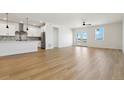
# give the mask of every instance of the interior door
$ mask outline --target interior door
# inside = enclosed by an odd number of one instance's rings
[[[54,27],[53,30],[53,46],[54,48],[58,48],[58,42],[59,36],[58,38],[59,29]]]
[[[88,33],[86,32],[78,32],[76,38],[76,45],[83,46],[88,46]]]

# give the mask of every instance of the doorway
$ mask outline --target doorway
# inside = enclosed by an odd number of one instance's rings
[[[58,48],[58,44],[59,36],[58,38],[59,32],[59,28],[55,27],[53,27],[53,46],[54,48]]]
[[[86,32],[77,32],[76,35],[76,45],[80,46],[84,46],[87,47],[88,45],[88,33]]]

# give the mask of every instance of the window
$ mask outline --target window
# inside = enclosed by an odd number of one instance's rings
[[[95,34],[95,40],[100,40],[100,41],[104,40],[104,28],[102,27],[100,27],[96,29]]]

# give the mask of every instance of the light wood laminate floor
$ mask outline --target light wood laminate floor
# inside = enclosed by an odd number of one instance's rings
[[[93,80],[97,80],[101,79],[105,80],[118,79],[124,79],[124,56],[121,50],[103,49],[94,48],[80,47],[68,47],[66,48],[57,49],[47,50],[39,50],[39,52],[35,53],[24,54],[12,56],[2,57],[0,57],[0,79],[15,80],[50,80],[74,80],[89,80],[87,79]]]

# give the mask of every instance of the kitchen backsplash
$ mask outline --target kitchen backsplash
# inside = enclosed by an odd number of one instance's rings
[[[16,40],[15,36],[0,36],[0,41],[16,41]],[[40,40],[40,37],[27,37],[27,41],[31,41]]]

